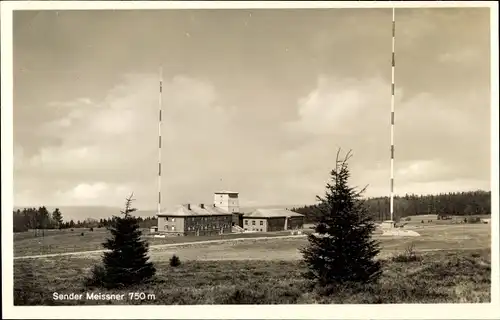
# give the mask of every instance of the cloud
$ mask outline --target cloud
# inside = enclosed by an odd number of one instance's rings
[[[126,185],[135,190],[149,207],[154,206],[157,198],[156,184],[158,169],[158,79],[152,75],[137,74],[125,76],[121,83],[110,89],[102,101],[93,101],[90,105],[80,100],[65,104],[76,106],[40,125],[39,134],[56,143],[45,143],[35,155],[26,155],[20,145],[16,145],[17,184],[19,189],[31,187],[35,193],[43,194],[49,202],[59,201],[66,197],[76,202],[81,201],[99,202],[114,201],[107,194],[117,185]],[[166,201],[188,200],[182,187],[197,184],[208,194],[216,188],[220,176],[239,171],[244,175],[244,170],[237,161],[252,154],[255,144],[251,135],[239,134],[239,122],[233,121],[232,108],[220,105],[215,88],[207,82],[184,76],[176,76],[164,81],[163,91],[162,136],[162,175]],[[44,189],[70,190],[51,195],[44,194]],[[239,150],[240,143],[246,143],[251,147]],[[44,182],[34,188],[33,179]],[[236,180],[244,178],[236,176]]]
[[[387,116],[390,96],[390,85],[380,78],[370,78],[363,80],[352,78],[336,78],[321,76],[318,79],[316,88],[305,97],[300,99],[298,105],[298,120],[289,124],[290,129],[316,135],[331,134],[337,135],[350,134],[354,134],[364,127],[358,125],[358,123],[366,121],[373,121],[368,116],[375,116],[380,119],[380,115]],[[398,97],[402,91],[398,91]]]
[[[481,57],[479,52],[473,48],[461,48],[460,50],[445,52],[438,55],[438,61],[445,63],[470,63],[470,62],[474,63],[477,59]]]
[[[58,190],[55,194],[55,203],[65,206],[67,205],[71,206],[80,205],[106,205],[110,203],[118,203],[123,200],[126,196],[132,192],[132,191],[129,187],[120,185],[111,185],[104,182],[96,182],[92,183],[81,183],[70,189],[62,191]]]
[[[387,194],[389,189],[390,121],[390,84],[381,78],[374,78],[362,80],[331,78],[323,76],[318,79],[317,87],[298,102],[297,119],[287,124],[286,129],[292,134],[309,136],[293,149],[282,154],[281,160],[283,171],[298,173],[300,183],[295,183],[306,192],[320,189],[333,165],[337,148],[352,149],[354,153],[351,164],[353,183],[361,187],[368,185],[367,195]],[[489,115],[489,105],[480,101],[474,92],[462,92],[459,97],[423,93],[406,98],[401,90],[396,94],[395,133],[395,177],[397,185],[402,186],[398,191],[411,192],[412,188],[421,191],[432,182],[441,187],[450,185],[451,190],[466,190],[470,187],[489,185],[489,126],[484,124]],[[428,190],[439,190],[433,187]]]
[[[277,204],[310,203],[323,192],[338,149],[353,150],[351,164],[353,185],[361,187],[368,185],[367,197],[389,194],[390,84],[382,77],[359,79],[323,75],[318,77],[315,88],[297,100],[295,118],[287,122],[269,123],[265,126],[241,116],[238,106],[222,105],[218,90],[209,83],[186,76],[175,76],[164,81],[162,132],[162,189],[164,203],[209,202],[214,189],[235,188],[242,194],[241,203],[254,202]],[[56,115],[40,127],[40,133],[48,138],[37,154],[30,155],[18,144],[15,149],[15,187],[20,193],[15,199],[44,199],[43,203],[59,205],[65,203],[121,205],[123,198],[134,190],[140,207],[155,208],[157,199],[158,123],[158,79],[151,75],[137,74],[127,76],[107,93],[101,101],[93,100],[91,104],[82,104]],[[396,152],[395,173],[396,193],[451,189],[463,190],[489,185],[489,131],[480,120],[488,118],[489,106],[478,104],[478,92],[462,92],[460,98],[424,93],[407,97],[399,89],[396,104]]]
[[[88,105],[92,104],[92,100],[88,98],[79,98],[69,101],[53,101],[48,104],[51,107],[66,107],[70,108],[79,106],[84,105]]]

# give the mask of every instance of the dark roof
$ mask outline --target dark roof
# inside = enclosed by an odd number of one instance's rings
[[[187,204],[182,205],[177,205],[162,211],[158,216],[208,216],[229,215],[233,214],[223,209],[218,207],[214,207],[213,205],[205,205],[203,209],[199,205]],[[189,205],[190,209],[187,209]]]
[[[257,209],[253,211],[248,213],[244,213],[243,217],[246,218],[264,218],[285,217],[303,217],[303,215],[289,210],[283,209]]]
[[[220,191],[213,192],[216,194],[240,194],[237,192],[230,191],[224,190]]]

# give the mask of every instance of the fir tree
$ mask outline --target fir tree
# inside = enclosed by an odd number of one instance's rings
[[[59,209],[57,208],[53,211],[52,216],[52,218],[57,227],[61,228],[63,220],[62,215]]]
[[[155,274],[156,270],[152,263],[148,261],[148,243],[141,239],[142,234],[137,219],[130,214],[137,210],[131,207],[132,195],[126,201],[125,211],[121,211],[123,217],[114,217],[107,228],[110,232],[112,237],[106,240],[103,245],[108,251],[103,254],[103,267],[96,266],[93,271],[93,278],[87,284],[93,286],[102,286],[108,288],[116,288],[125,287],[146,282],[152,278]]]
[[[379,252],[379,243],[372,239],[372,234],[375,229],[371,216],[364,206],[361,196],[365,189],[358,191],[354,188],[347,186],[350,175],[347,162],[352,155],[349,151],[343,160],[339,160],[340,149],[337,155],[335,169],[331,171],[331,182],[326,184],[326,194],[324,198],[317,196],[319,203],[315,208],[317,221],[315,227],[315,233],[308,235],[308,246],[300,250],[309,269],[305,276],[313,280],[322,287],[339,284],[352,283],[362,283],[375,282],[381,274],[381,267],[380,262],[373,260]]]

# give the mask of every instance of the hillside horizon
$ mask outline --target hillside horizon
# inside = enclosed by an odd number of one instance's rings
[[[45,206],[49,212],[53,212],[57,207],[61,211],[64,221],[75,220],[75,221],[80,220],[82,221],[89,218],[94,219],[100,219],[109,218],[115,215],[120,215],[120,212],[123,208],[116,206],[97,206],[93,205],[85,206]],[[259,208],[262,209],[287,209],[298,208],[300,207],[314,205],[314,203],[307,203],[305,204],[271,205],[262,205],[240,206],[241,212],[248,212]],[[138,209],[134,215],[145,218],[148,217],[154,217],[156,214],[156,209]],[[481,190],[470,190],[472,191],[456,192],[451,192],[451,194],[463,193],[482,192],[491,193],[491,191]],[[40,207],[39,205],[37,206],[14,206],[14,211],[26,208]],[[363,199],[377,199],[390,198],[387,196],[383,196],[379,197],[367,197]],[[449,194],[445,192],[445,193],[420,195],[414,194],[412,195],[421,196],[435,196],[441,194]],[[398,195],[394,198],[401,198],[405,196]]]
[[[82,221],[89,218],[98,220],[111,217],[114,215],[120,215],[120,211],[124,208],[108,206],[45,206],[51,214],[57,207],[61,211],[64,221],[74,220],[74,221],[78,220]],[[241,206],[240,208],[242,212],[246,212],[254,210],[258,208],[265,209],[283,209],[304,206],[304,204],[296,204],[294,205],[274,205],[252,206]],[[134,215],[145,218],[148,217],[153,217],[157,214],[155,209],[146,209],[142,210],[138,209],[134,214]],[[41,206],[14,206],[14,211],[18,210],[22,210],[26,208],[37,208]]]

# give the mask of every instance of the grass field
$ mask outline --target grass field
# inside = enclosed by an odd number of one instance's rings
[[[250,259],[263,260],[295,260],[300,258],[299,248],[305,245],[307,241],[305,237],[266,239],[250,239],[257,237],[278,237],[290,234],[288,233],[257,233],[253,234],[237,234],[214,237],[179,237],[159,239],[149,237],[151,258],[156,261],[164,261],[175,253],[185,260],[246,260]],[[374,235],[382,243],[382,256],[404,249],[411,243],[418,250],[425,250],[448,249],[446,250],[489,248],[491,244],[491,225],[485,224],[472,224],[450,225],[437,225],[415,226],[414,230],[420,233],[420,237],[399,238],[395,237],[383,237],[378,234]],[[72,233],[56,234],[52,236],[46,236],[44,241],[51,244],[51,252],[43,252],[37,238],[27,238],[14,242],[14,256],[19,257],[35,254],[81,251],[102,249],[101,243],[107,235],[103,229],[82,237],[76,230]],[[195,243],[204,240],[227,240],[248,237],[247,241],[229,241],[218,243]],[[84,255],[89,258],[99,258],[101,253],[89,253]],[[169,244],[179,244],[184,242],[188,243],[176,246],[169,246]]]
[[[60,253],[99,250],[103,248],[102,244],[109,235],[109,232],[104,228],[96,228],[91,232],[86,228],[67,230],[46,230],[44,236],[35,236],[34,231],[19,233],[14,233],[14,257],[23,256],[38,255]],[[230,234],[215,236],[206,236],[202,237],[190,236],[159,238],[154,238],[149,236],[149,230],[144,229],[143,234],[151,246],[158,245],[211,240],[221,240],[239,238],[274,237],[278,236],[289,235],[289,232]],[[84,233],[83,237],[80,233]]]
[[[90,291],[83,286],[84,277],[96,260],[77,257],[62,257],[31,259],[15,261],[15,305],[148,304],[166,305],[174,304],[284,304],[335,303],[473,303],[490,301],[490,249],[481,250],[465,250],[454,252],[437,252],[421,253],[421,261],[409,262],[394,262],[389,259],[383,261],[384,273],[379,284],[355,288],[350,287],[340,288],[328,296],[321,294],[308,283],[301,275],[305,268],[301,261],[281,261],[277,260],[257,261],[187,261],[176,268],[170,267],[167,261],[156,261],[157,277],[152,284],[138,286],[121,291]],[[86,299],[87,293],[124,294],[124,300],[99,301]],[[54,300],[53,292],[61,294],[82,294],[82,300]],[[144,296],[137,300],[129,300],[127,292],[144,292]]]
[[[444,221],[433,220],[435,215],[413,216],[411,221],[405,221],[407,227],[420,233],[422,237],[407,239],[402,239],[395,242],[388,238],[381,238],[386,249],[396,249],[402,245],[406,245],[408,241],[413,241],[422,248],[427,249],[448,247],[455,248],[463,246],[475,248],[489,246],[490,241],[491,225],[487,224],[452,224],[450,220]],[[76,252],[99,250],[103,249],[102,244],[108,236],[108,231],[104,228],[95,228],[91,233],[89,229],[59,230],[46,230],[43,237],[39,236],[35,237],[34,231],[19,233],[14,234],[14,257]],[[193,236],[183,237],[154,238],[149,236],[149,230],[143,229],[144,236],[152,247],[152,251],[157,251],[154,246],[215,240],[226,240],[240,238],[277,237],[290,235],[290,232],[255,233],[234,234],[206,237],[197,237]],[[289,240],[293,252],[285,253],[287,246],[278,249],[281,257],[293,256],[297,254],[296,250],[297,246],[306,241],[299,239]],[[213,256],[212,251],[217,252],[222,244],[216,244],[213,251],[210,247],[205,255],[209,258]],[[310,231],[311,224],[304,226],[305,232]],[[194,256],[188,249],[187,256]],[[382,234],[380,231],[376,231],[376,235]],[[194,257],[198,256],[195,248]],[[425,219],[426,223],[422,224],[421,220]],[[233,247],[230,243],[224,246]],[[432,224],[426,221],[432,219]],[[167,250],[165,246],[162,250]]]
[[[300,275],[304,269],[298,249],[307,244],[306,237],[279,237],[290,233],[258,234],[238,234],[220,237],[180,237],[160,239],[151,239],[150,256],[158,271],[157,278],[153,284],[128,289],[127,292],[142,292],[155,294],[155,300],[151,297],[141,301],[98,301],[85,299],[78,301],[53,301],[52,293],[57,292],[66,294],[90,292],[82,285],[83,278],[98,261],[102,253],[92,252],[76,255],[14,260],[15,304],[39,305],[133,303],[164,304],[221,304],[326,303],[434,303],[457,302],[488,302],[490,298],[490,266],[491,224],[428,224],[411,226],[422,236],[402,238],[381,236],[378,232],[373,236],[380,241],[382,250],[378,258],[384,260],[385,270],[380,284],[357,289],[345,288],[331,296],[325,297],[309,287]],[[79,230],[60,234],[46,235],[45,239],[50,239],[56,251],[64,252],[63,248],[72,242],[76,251],[101,249],[100,244],[106,236],[105,230],[90,231],[82,237]],[[27,254],[40,254],[38,239],[20,234],[14,242],[15,252],[19,258]],[[393,262],[392,257],[403,252],[411,244],[423,260],[412,262]],[[174,254],[178,255],[183,263],[179,268],[169,267],[168,260]],[[269,239],[245,239],[241,242],[233,239],[233,238],[271,236]],[[215,243],[199,243],[195,241],[224,239],[229,241]]]

